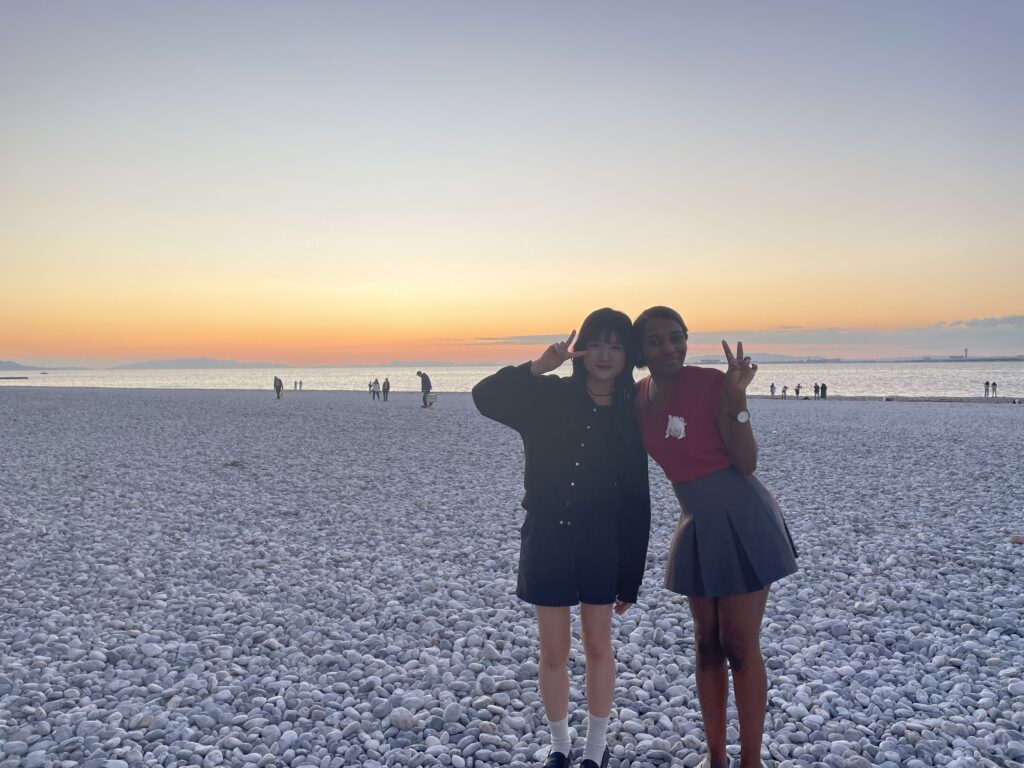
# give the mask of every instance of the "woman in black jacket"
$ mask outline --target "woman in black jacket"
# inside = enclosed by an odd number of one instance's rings
[[[522,524],[517,596],[535,606],[540,644],[539,683],[552,737],[545,768],[566,768],[573,763],[568,727],[570,607],[579,604],[585,654],[588,728],[581,768],[603,768],[607,761],[606,732],[615,684],[615,664],[611,641],[611,612],[624,613],[636,600],[645,567],[650,521],[647,459],[633,411],[635,350],[629,317],[606,307],[590,314],[583,323],[573,351],[569,351],[576,331],[565,341],[551,345],[538,360],[501,370],[475,385],[473,399],[482,414],[518,431],[524,441],[526,521]],[[569,379],[546,375],[571,358],[574,371]]]

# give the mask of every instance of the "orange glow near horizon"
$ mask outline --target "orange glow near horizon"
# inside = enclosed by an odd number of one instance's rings
[[[927,290],[910,290],[917,268],[912,264],[892,264],[881,281],[876,267],[864,269],[865,260],[847,259],[801,271],[782,266],[760,269],[753,260],[722,256],[699,259],[652,252],[627,269],[602,266],[621,261],[611,255],[561,262],[553,250],[534,257],[517,269],[509,269],[501,259],[459,264],[409,260],[400,264],[332,263],[322,257],[246,269],[238,256],[176,264],[160,254],[148,262],[144,250],[98,261],[77,260],[59,272],[39,271],[23,259],[5,274],[16,287],[0,305],[0,359],[125,361],[189,357],[320,365],[424,359],[459,363],[516,361],[536,352],[538,345],[486,343],[484,339],[568,334],[595,307],[611,305],[633,316],[652,304],[666,304],[680,310],[693,333],[714,332],[725,335],[790,327],[891,330],[973,318],[1016,314],[1020,308],[1016,282],[980,271],[965,282],[957,268],[931,269]],[[793,354],[835,354],[824,346],[775,344],[760,351]]]
[[[543,348],[543,344],[490,343],[485,340],[516,337],[568,335],[594,307],[610,304],[633,316],[651,304],[664,303],[679,309],[694,334],[717,332],[731,340],[742,332],[765,331],[786,327],[892,330],[929,325],[951,319],[920,307],[876,308],[871,325],[861,324],[863,308],[841,307],[820,291],[792,285],[742,294],[731,308],[718,298],[718,291],[694,294],[689,279],[687,287],[665,292],[685,299],[674,301],[663,294],[633,295],[629,302],[590,301],[587,296],[613,293],[596,285],[580,287],[580,294],[563,295],[559,286],[543,291],[513,290],[511,295],[495,290],[482,297],[468,287],[464,294],[437,284],[402,293],[401,285],[368,290],[322,286],[278,296],[270,286],[236,292],[205,284],[190,292],[178,287],[166,294],[151,287],[100,292],[100,286],[52,287],[43,301],[16,296],[0,306],[0,359],[41,363],[50,360],[119,362],[189,357],[315,365],[377,363],[398,360],[429,360],[459,363],[512,361],[529,358]],[[838,346],[774,343],[758,352],[841,356]],[[982,307],[959,307],[968,318],[1014,313],[1015,299],[995,305],[990,294]],[[694,353],[717,354],[713,344],[706,352],[695,342]],[[308,303],[294,297],[315,296]],[[738,300],[746,294],[758,300]],[[617,289],[625,296],[629,286]]]
[[[894,11],[888,25],[866,25],[860,7],[829,3],[795,25],[772,8],[751,8],[741,35],[732,9],[667,3],[638,14],[623,5],[584,6],[541,15],[532,5],[483,5],[451,15],[357,4],[315,4],[299,14],[280,4],[252,13],[227,5],[214,12],[189,1],[153,6],[20,4],[0,25],[4,168],[0,194],[0,360],[58,365],[191,357],[322,365],[414,360],[506,362],[534,355],[541,346],[483,341],[567,334],[597,307],[612,306],[633,316],[655,303],[676,307],[694,334],[760,335],[762,353],[841,356],[844,349],[951,354],[966,345],[1003,354],[1024,353],[1024,268],[1016,101],[1007,98],[1024,66],[1017,7],[1001,6],[980,17],[968,7]],[[944,333],[933,325],[1002,317],[1000,329],[980,321]],[[202,67],[179,67],[183,40]]]

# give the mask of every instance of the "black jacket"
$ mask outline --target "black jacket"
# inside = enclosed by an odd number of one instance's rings
[[[558,535],[571,527],[574,543],[593,550],[597,562],[617,563],[616,596],[626,602],[636,602],[645,567],[650,525],[650,500],[648,482],[648,460],[630,403],[619,403],[610,415],[594,405],[582,386],[570,379],[552,375],[534,376],[528,364],[505,368],[479,382],[472,391],[474,402],[483,415],[517,430],[524,441],[525,462],[523,506],[533,521],[529,531],[533,537]],[[610,417],[613,438],[598,455],[585,442],[600,417]],[[523,536],[524,551],[532,545],[528,536]],[[606,556],[606,547],[614,547],[610,561]]]

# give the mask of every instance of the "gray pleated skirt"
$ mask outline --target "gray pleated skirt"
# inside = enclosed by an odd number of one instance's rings
[[[681,513],[670,548],[665,586],[671,591],[691,597],[717,597],[755,592],[796,571],[796,549],[781,512],[773,497],[755,477],[741,475],[734,469],[728,468],[699,479],[675,485],[674,489],[681,506]]]

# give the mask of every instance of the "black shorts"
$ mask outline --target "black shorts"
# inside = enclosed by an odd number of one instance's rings
[[[613,527],[598,520],[567,520],[528,512],[521,530],[521,544],[516,595],[521,599],[534,605],[558,607],[584,603],[602,605],[614,603],[617,596],[618,572],[618,540]]]

